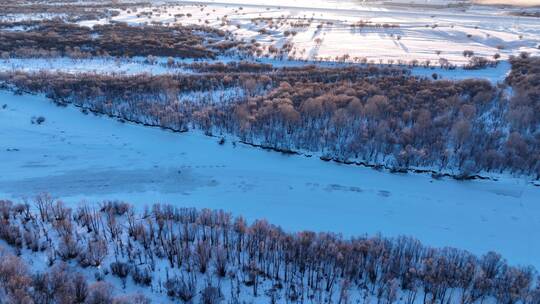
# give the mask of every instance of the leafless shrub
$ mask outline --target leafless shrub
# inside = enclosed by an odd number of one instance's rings
[[[89,286],[88,290],[88,294],[85,300],[84,304],[107,304],[113,302],[113,287],[109,283],[103,282],[96,282]]]
[[[183,277],[177,277],[169,278],[165,283],[165,288],[167,289],[167,293],[170,297],[174,297],[180,299],[185,303],[189,303],[197,294],[197,283],[196,278],[193,274],[189,274],[187,278]]]
[[[136,266],[135,266],[131,272],[131,275],[135,283],[141,285],[145,286],[149,286],[151,284],[152,280],[152,276],[151,272],[152,271],[147,268],[143,268]]]
[[[219,288],[212,286],[208,286],[203,289],[201,293],[201,298],[200,303],[203,304],[216,304],[221,302],[222,300],[222,294]]]

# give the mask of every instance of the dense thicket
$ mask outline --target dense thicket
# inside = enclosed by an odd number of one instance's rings
[[[23,90],[43,93],[60,102],[69,101],[91,110],[138,122],[184,131],[192,124],[211,134],[227,133],[237,135],[244,141],[282,150],[304,150],[321,153],[324,158],[346,161],[354,160],[401,170],[418,167],[429,167],[439,172],[448,171],[458,175],[467,176],[481,172],[508,172],[540,177],[540,105],[538,59],[523,56],[511,59],[513,67],[507,81],[510,87],[495,87],[487,81],[473,79],[461,81],[433,80],[409,76],[406,70],[391,68],[364,67],[326,68],[311,66],[292,68],[271,68],[267,65],[247,63],[229,64],[195,64],[191,66],[197,73],[187,75],[127,76],[3,73],[0,79]],[[208,92],[204,97],[192,98],[193,92]]]
[[[128,282],[147,287],[150,292],[165,293],[173,299],[189,302],[199,298],[202,303],[217,303],[227,298],[229,303],[238,303],[251,297],[267,297],[272,302],[348,303],[375,298],[378,303],[413,303],[417,301],[425,303],[478,303],[494,300],[498,303],[539,303],[540,297],[535,271],[531,268],[510,266],[497,253],[489,253],[481,257],[453,248],[435,249],[424,246],[414,239],[403,237],[389,239],[378,236],[346,239],[334,234],[309,232],[289,233],[260,219],[250,224],[241,217],[233,217],[226,212],[173,207],[169,205],[155,205],[149,210],[138,213],[128,204],[120,202],[105,202],[98,207],[83,205],[73,210],[47,195],[39,195],[33,206],[0,200],[0,238],[18,253],[28,257],[46,255],[50,270],[44,273],[37,273],[25,267],[19,258],[7,255],[0,259],[0,300],[5,303],[45,303],[63,303],[63,297],[70,298],[69,303],[109,303],[113,301],[92,302],[93,297],[112,297],[112,291],[108,291],[103,282],[87,286],[85,278],[68,269],[65,263],[88,270],[96,270],[98,281],[111,280],[111,276],[119,278],[124,286]],[[93,294],[98,287],[104,294]]]
[[[524,55],[511,59],[512,71],[508,79],[511,89],[494,87],[488,82],[483,80],[445,81],[435,81],[404,76],[386,75],[356,79],[336,79],[332,81],[295,79],[285,79],[263,94],[246,99],[242,102],[218,107],[208,111],[207,116],[210,121],[207,126],[219,126],[249,141],[259,141],[271,147],[320,151],[329,157],[344,160],[355,159],[402,168],[419,167],[435,167],[439,170],[454,169],[466,174],[482,171],[510,171],[540,177],[540,75],[539,60]]]
[[[25,57],[32,56],[59,56],[81,57],[89,55],[133,56],[172,56],[184,58],[211,58],[233,48],[237,47],[240,43],[233,40],[226,32],[206,26],[183,26],[179,25],[167,27],[158,25],[148,26],[130,26],[124,23],[115,23],[103,25],[96,25],[92,28],[64,22],[58,19],[54,20],[27,22],[31,24],[26,31],[0,31],[0,51],[4,57],[11,56]]]
[[[539,135],[540,129],[540,57],[530,58],[526,55],[518,57],[514,57],[509,60],[512,64],[512,69],[506,80],[508,84],[512,87],[512,96],[510,100],[508,114],[508,119],[513,129],[522,132]]]
[[[458,82],[439,81],[435,82],[409,77],[378,77],[362,79],[352,82],[346,80],[327,83],[314,81],[310,82],[284,82],[264,95],[251,98],[240,104],[232,105],[230,110],[219,109],[209,112],[209,119],[249,141],[259,140],[268,145],[291,149],[303,148],[312,151],[321,151],[331,157],[341,159],[359,159],[376,163],[387,163],[388,159],[393,166],[407,168],[411,166],[436,166],[440,169],[451,167],[462,168],[467,160],[475,162],[473,170],[484,167],[491,169],[488,164],[483,164],[483,157],[474,149],[499,150],[502,138],[490,138],[488,132],[496,131],[486,126],[492,122],[502,121],[503,113],[499,105],[500,93],[487,82],[474,80]],[[224,119],[230,112],[234,112],[234,119]]]
[[[49,19],[55,17],[62,18],[71,22],[75,22],[83,20],[93,20],[110,17],[117,15],[119,9],[124,10],[128,8],[132,8],[150,5],[150,2],[140,1],[131,1],[122,3],[121,1],[113,0],[107,0],[82,2],[75,0],[49,0],[45,1],[35,0],[2,0],[0,3],[0,19],[9,20],[18,20],[23,15],[30,19],[33,19],[39,16],[44,19]]]

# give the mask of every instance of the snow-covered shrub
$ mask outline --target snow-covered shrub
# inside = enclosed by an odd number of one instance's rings
[[[113,302],[113,287],[110,283],[104,282],[96,282],[91,284],[88,289],[88,293],[86,298],[84,304],[108,304]]]
[[[167,294],[171,297],[180,299],[185,303],[190,302],[197,294],[197,284],[196,277],[192,274],[188,274],[187,278],[183,276],[180,277],[176,276],[170,278],[166,281],[164,285],[167,290]]]
[[[144,267],[134,266],[131,272],[131,274],[133,281],[137,284],[144,286],[149,286],[152,282],[152,277],[151,270],[150,270],[146,267]]]

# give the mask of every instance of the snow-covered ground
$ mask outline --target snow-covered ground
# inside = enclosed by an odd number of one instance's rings
[[[487,80],[495,84],[504,82],[504,81],[511,69],[511,64],[507,61],[501,61],[494,67],[489,67],[482,69],[468,70],[461,68],[449,69],[445,69],[434,67],[429,68],[423,67],[416,67],[411,69],[411,75],[432,78],[434,73],[438,75],[438,79],[457,80],[461,80],[469,78],[478,78]]]
[[[33,13],[31,14],[0,14],[0,22],[13,22],[27,20],[43,20],[57,18],[66,18],[67,16],[66,14],[54,13]]]
[[[0,197],[16,199],[47,191],[73,205],[85,198],[95,203],[107,198],[130,201],[138,206],[159,202],[202,208],[224,209],[251,219],[264,218],[294,232],[303,229],[340,232],[347,236],[380,232],[386,236],[411,235],[430,245],[459,247],[480,254],[493,250],[501,253],[513,264],[531,264],[540,269],[540,244],[532,231],[540,231],[540,189],[521,179],[508,178],[497,181],[480,181],[460,182],[446,179],[436,180],[421,174],[398,175],[359,167],[324,162],[314,157],[288,156],[228,142],[221,146],[216,138],[210,138],[196,132],[174,133],[136,125],[121,123],[109,118],[83,114],[75,107],[59,108],[41,96],[15,96],[7,92],[0,92]],[[40,125],[31,123],[32,117],[43,116],[46,121]]]
[[[387,1],[285,1],[281,0],[271,1],[220,0],[216,1],[173,1],[164,6],[140,8],[136,11],[132,10],[121,11],[113,20],[135,24],[157,22],[165,24],[193,24],[208,25],[231,31],[239,38],[248,41],[254,39],[264,45],[280,48],[288,42],[294,45],[289,57],[317,60],[334,60],[338,57],[350,60],[365,58],[375,62],[429,60],[436,65],[441,57],[457,64],[466,64],[468,59],[463,56],[463,50],[472,50],[477,55],[490,58],[498,52],[504,60],[510,55],[524,51],[540,54],[540,22],[538,18],[510,16],[508,11],[497,7],[469,5],[449,8],[432,6],[431,2],[422,1],[409,5],[410,0],[399,3]],[[107,23],[109,18],[96,21],[84,21],[80,23],[89,26],[98,23]],[[367,25],[362,28],[350,26],[362,21]],[[387,24],[387,27],[375,27],[376,24]],[[285,32],[296,33],[287,36]]]
[[[171,73],[188,72],[179,68],[172,68],[162,64],[150,64],[143,58],[124,59],[116,58],[100,58],[74,59],[66,57],[60,57],[58,58],[20,58],[4,59],[0,60],[0,71],[42,72],[40,71],[51,72],[76,73],[118,74],[130,75],[147,73],[154,75]]]
[[[156,58],[153,64],[147,62],[145,58],[118,59],[112,58],[99,58],[75,59],[64,57],[58,58],[22,58],[0,59],[0,71],[11,72],[17,71],[26,72],[40,72],[89,73],[127,75],[148,74],[153,75],[174,74],[181,73],[186,74],[195,72],[182,64],[194,63],[193,59],[176,59],[177,66],[169,67],[166,63],[168,58]],[[477,78],[489,80],[493,83],[503,82],[512,67],[508,61],[500,61],[497,66],[474,70],[464,70],[463,68],[443,69],[435,66],[429,67],[418,66],[411,69],[411,75],[431,78],[434,73],[438,75],[438,79],[460,80],[471,78]],[[338,67],[347,65],[342,63],[322,62],[309,62],[293,60],[281,60],[260,58],[252,61],[273,65],[275,67],[288,67],[303,66],[307,64],[314,64],[325,67]],[[238,59],[227,57],[222,57],[215,60],[204,60],[204,62],[211,63],[221,62],[226,63]]]
[[[489,5],[504,5],[525,6],[540,6],[540,1],[538,0],[514,0],[510,1],[504,0],[473,0],[475,3]]]

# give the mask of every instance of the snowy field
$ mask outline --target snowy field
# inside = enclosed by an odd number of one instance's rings
[[[474,0],[475,3],[490,5],[506,5],[527,6],[540,6],[540,1],[538,0],[514,0],[510,1],[496,0]]]
[[[126,75],[148,74],[152,75],[175,74],[194,74],[194,71],[182,65],[193,63],[193,59],[176,59],[177,66],[171,67],[166,64],[168,58],[156,58],[155,63],[148,63],[145,58],[126,58],[122,59],[112,58],[101,58],[75,59],[62,57],[60,58],[22,58],[0,59],[0,72],[58,72],[75,74],[80,73],[86,73]],[[502,83],[505,79],[510,70],[511,66],[508,61],[502,61],[495,67],[490,67],[482,69],[466,70],[462,68],[448,69],[437,67],[417,67],[411,68],[411,75],[431,78],[434,73],[438,75],[438,79],[459,80],[474,78],[486,79],[493,83]],[[252,60],[259,63],[270,64],[277,68],[301,66],[308,64],[314,64],[325,67],[338,67],[348,65],[339,63],[323,62],[311,62],[288,60],[261,59]],[[211,63],[236,61],[235,58],[226,57],[213,60],[205,60],[204,62]],[[401,67],[409,69],[406,65]]]
[[[512,264],[530,264],[540,269],[540,245],[532,231],[540,231],[540,189],[521,179],[503,179],[499,181],[458,182],[453,180],[435,180],[428,176],[419,174],[399,175],[357,167],[324,162],[314,157],[288,156],[228,142],[222,146],[217,143],[218,139],[204,136],[197,132],[175,133],[119,122],[109,118],[83,114],[75,107],[60,108],[40,96],[17,96],[1,91],[0,99],[0,198],[19,199],[46,191],[74,205],[86,198],[95,203],[108,198],[126,200],[140,206],[160,202],[203,208],[223,209],[251,219],[264,218],[291,231],[308,230],[339,232],[346,236],[381,233],[386,236],[411,235],[432,246],[450,246],[466,249],[478,254],[493,250],[502,254]],[[41,125],[31,123],[39,115],[46,119]]]
[[[153,75],[179,73],[184,73],[188,72],[180,68],[167,67],[164,63],[149,64],[144,58],[123,59],[117,58],[100,58],[74,59],[66,57],[58,58],[20,58],[4,59],[0,60],[0,71],[43,72],[83,73],[110,74],[117,74],[130,75],[147,73]]]
[[[466,64],[468,59],[463,56],[463,50],[471,50],[477,55],[490,58],[498,52],[503,60],[513,54],[518,54],[523,51],[540,54],[540,23],[538,18],[512,16],[513,8],[504,9],[492,6],[458,5],[456,1],[416,1],[413,5],[406,1],[309,1],[272,1],[270,5],[266,1],[221,0],[217,1],[173,1],[166,5],[149,7],[123,11],[111,20],[136,24],[147,23],[208,25],[233,32],[238,38],[247,41],[255,40],[265,46],[280,49],[283,45],[293,44],[288,58],[319,60],[368,60],[376,63],[387,62],[431,61],[435,65],[442,58],[456,64]],[[110,18],[96,21],[84,21],[80,23],[89,26],[98,23],[111,22]]]

